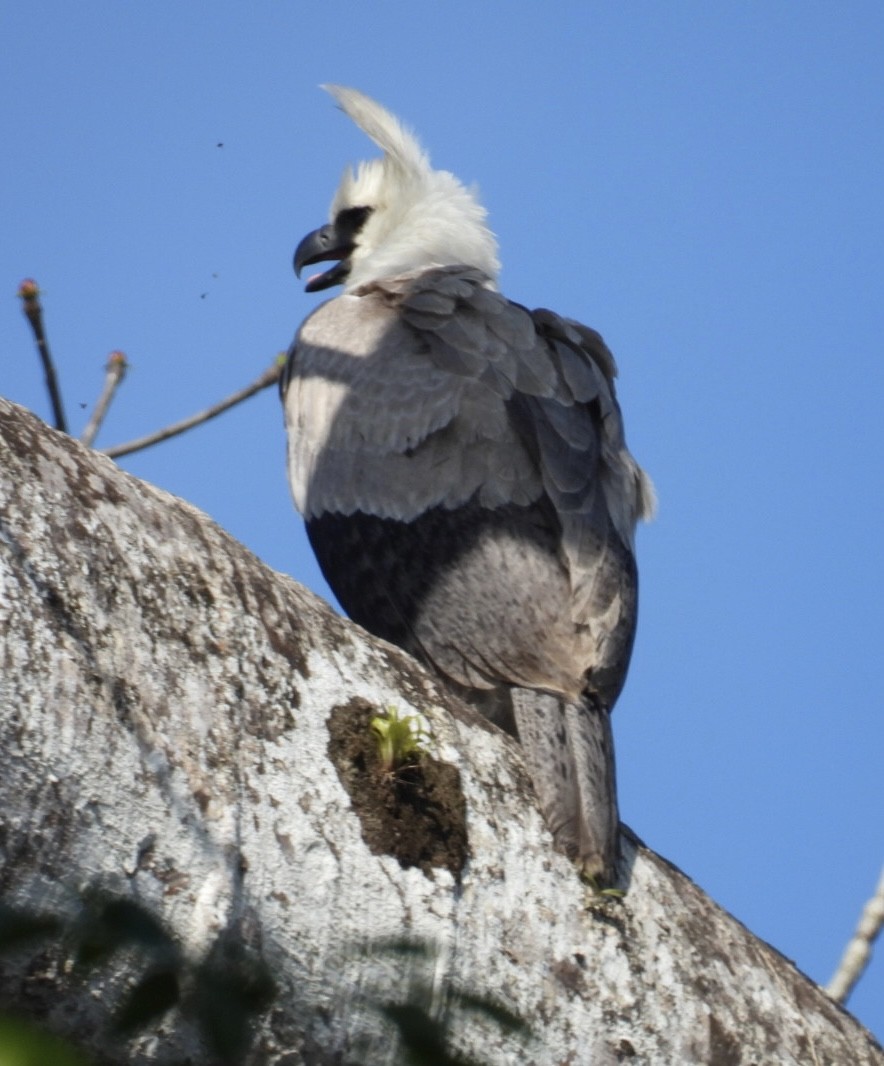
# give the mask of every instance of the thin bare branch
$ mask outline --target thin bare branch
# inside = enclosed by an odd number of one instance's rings
[[[855,985],[864,971],[871,956],[872,946],[884,923],[884,868],[881,875],[875,894],[865,905],[853,937],[847,946],[837,969],[826,988],[829,995],[839,1003],[845,1003]]]
[[[104,385],[93,412],[80,438],[81,442],[87,446],[91,445],[105,416],[117,388],[122,381],[128,368],[128,364],[124,353],[120,351],[115,351],[110,354],[106,367],[106,375]]]
[[[65,416],[56,373],[44,329],[39,286],[35,280],[28,278],[21,282],[17,292],[23,303],[23,309],[31,327],[43,366],[47,388],[53,411],[55,428],[63,432],[68,432],[67,421]]]
[[[182,433],[213,418],[260,391],[275,384],[281,375],[283,363],[280,358],[275,363],[261,374],[254,382],[211,407],[146,436],[103,450],[104,454],[114,459],[138,451]]]

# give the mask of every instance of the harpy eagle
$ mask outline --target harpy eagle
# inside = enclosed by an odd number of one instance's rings
[[[308,293],[342,284],[343,293],[321,304],[302,324],[290,351],[282,383],[291,489],[323,573],[345,611],[364,628],[412,653],[519,740],[546,821],[558,846],[600,884],[616,879],[618,820],[610,713],[625,679],[636,627],[637,585],[633,529],[654,508],[652,483],[627,450],[614,386],[615,360],[597,332],[545,309],[530,311],[499,294],[497,245],[475,194],[448,172],[435,170],[415,137],[387,110],[355,89],[327,86],[341,108],[383,151],[383,156],[345,171],[331,206],[330,221],[301,240],[294,255],[295,272],[319,261],[334,264],[307,281]]]

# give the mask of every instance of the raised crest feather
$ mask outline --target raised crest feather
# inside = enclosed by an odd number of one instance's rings
[[[408,172],[423,173],[430,170],[429,159],[416,137],[398,118],[376,101],[355,89],[333,84],[325,84],[320,87],[331,94],[341,109],[392,160]]]

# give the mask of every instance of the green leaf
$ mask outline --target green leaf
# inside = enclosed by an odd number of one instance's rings
[[[385,715],[380,715],[372,719],[370,725],[378,740],[378,748],[381,762],[387,772],[392,772],[407,762],[417,760],[425,751],[430,736],[422,727],[419,719],[413,715],[400,716],[397,708],[390,706]]]
[[[0,1015],[0,1066],[90,1066],[90,1060],[78,1050],[65,1041],[42,1031],[34,1025],[7,1015]]]

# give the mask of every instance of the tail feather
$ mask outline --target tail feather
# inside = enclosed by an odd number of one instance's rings
[[[618,816],[613,741],[609,712],[588,697],[575,702],[552,694],[514,687],[512,694],[515,721],[527,766],[545,818],[557,844],[568,856],[579,863],[586,874],[607,885],[615,881],[618,850]]]

